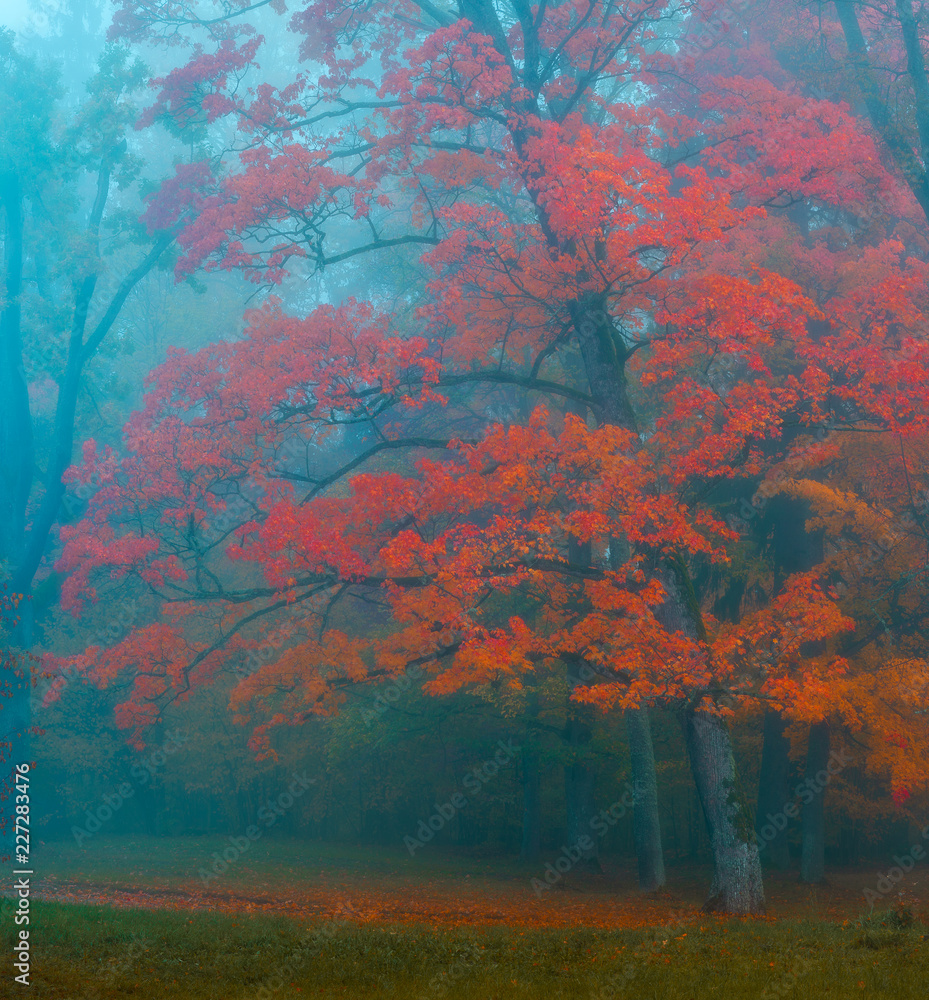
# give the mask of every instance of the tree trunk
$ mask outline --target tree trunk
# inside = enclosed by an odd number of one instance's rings
[[[34,453],[31,412],[24,366],[21,321],[21,306],[23,255],[23,198],[18,176],[10,173],[0,176],[0,202],[4,215],[3,242],[4,269],[2,295],[3,307],[0,313],[0,478],[0,559],[16,566],[21,557],[24,543],[26,510],[33,479]]]
[[[736,767],[728,730],[716,716],[685,708],[684,717],[686,740],[695,780],[710,833],[714,862],[714,877],[706,908],[741,914],[762,914],[765,908],[760,861],[748,808],[738,791]],[[593,400],[592,409],[598,423],[638,431],[636,417],[627,390],[625,366],[630,356],[609,313],[606,293],[582,295],[568,306]],[[661,573],[660,578],[668,596],[661,611],[664,628],[697,638],[704,629],[693,592],[683,593],[675,584],[675,575]],[[682,584],[689,585],[683,565],[675,570]]]
[[[788,835],[788,818],[784,810],[790,801],[788,788],[790,763],[788,754],[789,744],[785,734],[787,722],[778,712],[767,711],[764,718],[763,743],[755,825],[761,855],[773,866],[784,871],[790,867]]]
[[[688,852],[690,860],[696,862],[700,854],[700,829],[697,817],[702,811],[699,801],[699,796],[694,786],[692,794],[688,796]]]
[[[802,837],[801,854],[801,880],[808,883],[818,883],[824,881],[824,806],[825,790],[829,773],[825,770],[829,760],[830,746],[830,736],[828,723],[824,721],[810,726],[806,767],[804,795],[801,818]]]
[[[735,762],[728,730],[723,720],[715,714],[687,709],[683,715],[685,740],[698,792],[710,832],[715,874],[704,910],[740,914],[761,914],[766,911],[758,849],[752,834],[750,811],[739,790]]]
[[[569,749],[569,762],[565,767],[565,790],[568,845],[576,845],[581,852],[579,864],[585,867],[601,870],[599,859],[599,838],[594,835],[592,823],[594,816],[593,798],[596,776],[595,766],[586,756],[586,747],[592,736],[591,707],[571,701],[574,687],[590,682],[576,674],[574,665],[569,664],[567,669],[568,685],[567,715],[564,735]],[[569,560],[573,563],[586,566],[591,564],[591,546],[589,542],[581,543],[569,537],[568,548]],[[586,848],[581,844],[590,844]]]
[[[34,451],[31,413],[24,367],[21,322],[21,302],[23,259],[23,197],[19,177],[14,173],[0,174],[0,205],[3,211],[3,285],[0,289],[0,433],[0,562],[14,569],[21,558],[25,542],[26,513],[33,477]],[[18,586],[14,578],[11,595],[5,592],[0,607],[0,625],[6,634],[0,653],[0,693],[5,699],[0,717],[0,742],[6,745],[0,753],[0,795],[5,801],[0,810],[3,835],[1,854],[6,854],[15,848],[11,786],[15,765],[30,762],[31,685],[29,664],[24,654],[31,642],[31,610],[28,587]]]
[[[741,914],[763,914],[765,910],[762,874],[758,848],[753,832],[751,812],[739,786],[736,764],[728,728],[722,718],[716,714],[688,706],[683,710],[681,718],[689,758],[710,839],[714,865],[714,877],[704,910]],[[674,572],[663,573],[660,578],[668,598],[658,612],[664,626],[671,633],[681,632],[694,639],[704,629],[692,593],[681,592],[690,585],[684,568],[677,567]]]
[[[907,55],[907,71],[913,91],[913,105],[907,110],[916,119],[919,155],[915,155],[909,136],[901,125],[899,113],[884,99],[880,81],[871,61],[869,46],[862,32],[854,4],[851,0],[838,0],[835,6],[847,45],[850,65],[870,121],[883,140],[925,215],[929,220],[929,175],[924,164],[929,148],[929,91],[917,25],[910,0],[897,0],[896,7],[900,22],[902,38]]]
[[[580,851],[579,866],[600,871],[601,867],[599,859],[599,841],[593,832],[592,821],[594,817],[593,804],[593,794],[595,779],[595,770],[585,762],[577,761],[565,765],[565,783],[567,830],[567,845]]]
[[[564,735],[569,750],[570,758],[564,769],[568,847],[576,845],[580,853],[579,865],[601,871],[599,859],[599,838],[594,835],[592,822],[594,818],[593,797],[596,774],[595,766],[586,757],[586,748],[593,733],[589,723],[590,707],[571,701],[571,693],[575,687],[586,682],[573,673],[569,665],[568,674],[568,690],[567,717]]]
[[[661,834],[655,764],[648,708],[626,710],[625,716],[630,749],[631,767],[634,792],[633,831],[638,867],[639,888],[643,891],[654,891],[666,884]]]
[[[522,834],[520,861],[537,861],[540,855],[541,835],[541,809],[539,760],[538,753],[533,749],[522,752],[522,782],[523,804]]]

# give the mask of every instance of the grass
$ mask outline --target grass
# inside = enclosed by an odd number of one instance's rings
[[[474,859],[427,847],[414,858],[401,846],[361,846],[265,836],[250,846],[242,859],[221,876],[223,883],[240,886],[253,885],[256,879],[273,882],[290,882],[295,869],[308,876],[323,868],[372,876],[409,874],[415,880],[426,870],[435,875],[460,877],[477,872],[503,877],[521,873],[527,876],[537,874],[538,864],[521,865],[508,858]],[[140,885],[155,886],[187,880],[203,866],[209,867],[213,853],[231,846],[228,837],[214,835],[201,837],[96,837],[79,846],[72,840],[53,841],[39,848],[43,873],[57,877],[73,877],[77,871],[89,878],[113,881],[132,875]]]
[[[291,1000],[310,997],[379,1000],[668,1000],[886,997],[929,998],[929,928],[902,909],[862,918],[862,888],[876,884],[879,872],[865,868],[830,873],[830,885],[803,888],[792,874],[766,875],[770,917],[757,920],[712,919],[699,913],[710,871],[687,865],[671,865],[669,891],[642,897],[631,865],[609,859],[601,877],[571,870],[557,888],[537,899],[528,882],[541,868],[502,858],[476,860],[433,846],[411,858],[405,851],[262,837],[217,879],[204,887],[196,872],[230,842],[225,838],[107,838],[101,835],[78,847],[73,840],[36,845],[34,857],[31,996],[55,1000]],[[918,868],[902,886],[915,909],[929,894],[929,869]],[[7,961],[0,975],[0,998],[24,995]],[[8,917],[0,921],[4,946],[11,955],[14,927]]]
[[[164,1000],[293,1000],[311,997],[363,1000],[540,1000],[620,1000],[627,997],[673,1000],[810,997],[924,999],[929,991],[929,943],[925,924],[889,919],[869,919],[844,925],[823,922],[707,919],[693,924],[612,931],[585,929],[538,930],[303,922],[276,917],[122,909],[34,901],[32,914],[33,978],[29,996],[51,1000],[112,1000],[131,997]],[[8,920],[3,927],[3,946],[9,955],[14,929]],[[0,996],[12,996],[17,984],[0,984]]]

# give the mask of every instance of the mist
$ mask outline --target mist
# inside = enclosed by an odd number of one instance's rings
[[[0,996],[201,998],[704,996],[726,975],[728,996],[925,996],[929,831],[929,663],[926,651],[929,478],[929,96],[922,5],[685,3],[215,0],[22,0],[0,11],[0,675],[4,781],[0,917],[8,956]]]

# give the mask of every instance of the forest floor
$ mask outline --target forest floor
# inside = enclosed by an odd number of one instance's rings
[[[218,874],[212,869],[218,853],[238,853],[228,838],[100,838],[76,846],[75,841],[51,842],[35,851],[34,893],[47,900],[162,909],[263,913],[306,919],[337,919],[346,915],[355,923],[385,922],[523,927],[579,927],[601,928],[651,926],[682,919],[697,919],[711,880],[710,867],[681,861],[668,865],[668,890],[644,896],[638,891],[634,864],[604,859],[602,875],[571,869],[548,887],[546,863],[520,864],[511,859],[463,857],[428,845],[411,858],[404,849],[360,847],[266,838],[252,843]],[[796,872],[767,871],[764,876],[769,918],[852,921],[871,910],[864,892],[868,888],[882,897],[877,910],[897,905],[901,891],[912,909],[929,922],[929,860],[918,864],[895,884],[878,882],[896,862],[890,856],[882,866],[829,870],[827,884],[810,887],[799,882]]]
[[[204,883],[201,877],[230,842],[223,838],[100,838],[78,847],[73,841],[34,845],[31,995],[52,1000],[112,1000],[129,997],[174,1000],[284,1000],[309,997],[347,997],[359,1000],[550,1000],[620,1000],[627,997],[679,1000],[857,996],[925,999],[929,994],[929,881],[929,863],[918,865],[870,912],[863,895],[889,867],[830,872],[829,885],[802,887],[793,874],[767,874],[768,916],[753,921],[709,917],[698,910],[709,883],[709,870],[672,864],[668,891],[644,896],[637,891],[633,869],[606,863],[602,876],[570,870],[550,889],[535,893],[530,879],[545,880],[545,866],[451,856],[435,846],[411,858],[404,852],[264,839],[250,845],[222,874]],[[901,888],[917,920],[895,917]],[[2,920],[3,948],[12,947],[14,926]],[[17,995],[0,979],[0,997]]]

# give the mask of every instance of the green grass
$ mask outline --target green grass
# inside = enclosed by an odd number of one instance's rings
[[[13,982],[8,960],[4,964],[0,995],[72,1000],[106,1000],[131,997],[164,1000],[294,1000],[307,997],[400,1000],[533,1000],[651,998],[682,1000],[761,998],[926,998],[929,993],[929,943],[926,926],[878,919],[843,925],[822,922],[712,920],[670,928],[605,931],[583,929],[554,931],[300,923],[282,918],[115,909],[34,901],[32,913],[33,984],[28,991]],[[14,927],[5,920],[2,944],[9,955]]]
[[[219,897],[207,899],[208,910],[140,910],[32,900],[33,985],[27,991],[13,981],[10,961],[0,971],[0,998],[29,995],[54,1000],[295,1000],[309,997],[363,1000],[674,1000],[878,997],[929,1000],[929,943],[925,924],[884,917],[856,919],[863,906],[861,888],[877,879],[871,870],[836,874],[829,887],[800,888],[795,875],[771,876],[768,883],[771,914],[785,919],[748,921],[701,918],[697,912],[710,872],[683,866],[670,868],[673,890],[658,897],[640,897],[632,869],[618,868],[602,880],[570,873],[569,888],[545,901],[572,929],[541,929],[527,880],[539,870],[505,858],[479,859],[457,856],[436,848],[411,858],[403,851],[262,838],[208,890],[234,894],[223,903],[243,907],[242,915],[212,910]],[[79,847],[71,841],[40,845],[36,851],[37,878],[49,885],[70,883],[78,899],[108,899],[108,886],[150,888],[156,906],[188,906],[187,891],[202,891],[196,869],[229,842],[222,838],[100,838]],[[307,922],[342,899],[362,905],[375,899],[420,900],[428,890],[452,915],[429,924],[411,922],[406,908],[406,924]],[[684,919],[673,926],[603,930],[578,925],[604,905],[617,921]],[[507,909],[503,925],[468,925],[468,901],[481,896]],[[14,929],[9,918],[0,921],[8,956]]]

